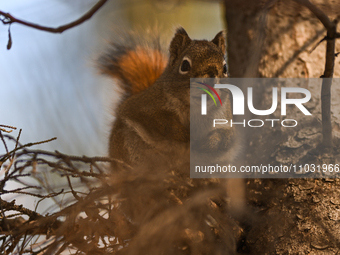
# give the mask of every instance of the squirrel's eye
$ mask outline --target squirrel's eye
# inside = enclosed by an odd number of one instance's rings
[[[223,68],[223,75],[226,77],[228,77],[227,66],[225,60],[224,62],[223,65],[224,63]]]
[[[188,57],[184,57],[181,64],[179,72],[182,74],[185,74],[189,72],[191,68],[191,61]]]

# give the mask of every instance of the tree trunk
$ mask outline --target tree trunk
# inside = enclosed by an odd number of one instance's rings
[[[325,65],[326,43],[324,42],[313,50],[314,46],[326,35],[326,31],[320,21],[306,8],[292,1],[271,1],[273,6],[266,6],[270,1],[224,0],[227,29],[228,65],[230,77],[319,78],[324,74]],[[321,219],[321,212],[331,215],[335,213],[331,203],[314,199],[321,193],[334,194],[339,189],[336,185],[336,181],[330,180],[329,184],[322,179],[279,179],[255,180],[247,180],[247,203],[251,206],[248,211],[261,211],[261,213],[249,215],[249,220],[245,228],[246,236],[239,248],[239,252],[254,254],[306,254],[316,252],[320,249],[325,249],[329,252],[339,249],[339,245],[336,237],[340,235],[338,229],[327,227],[332,225],[332,221],[325,217]],[[312,118],[299,116],[299,127],[284,135],[282,130],[275,130],[276,134],[271,134],[272,130],[268,131],[246,132],[247,141],[244,151],[247,159],[241,164],[255,165],[265,163],[267,159],[279,164],[279,153],[291,153],[288,158],[289,162],[297,159],[297,164],[301,163],[312,164],[312,160],[317,159],[321,162],[340,162],[340,151],[325,157],[315,144],[321,143],[321,86],[311,86],[312,81],[306,81],[302,86],[311,91],[313,99],[305,105],[312,111]],[[304,139],[309,141],[309,145],[301,145],[305,153],[300,158],[296,157],[301,151],[289,147],[289,142],[307,129],[316,131],[315,137]],[[333,84],[332,91],[332,124],[340,130],[339,86]],[[328,0],[311,1],[324,11],[332,21],[339,12],[339,3],[332,3],[331,7]],[[263,91],[257,95],[258,102],[262,102],[263,109],[269,109],[267,100],[268,92]],[[336,59],[334,77],[340,77],[339,59]],[[339,132],[334,143],[339,146]],[[308,192],[302,188],[309,185]],[[279,141],[278,136],[285,140]],[[336,52],[340,50],[338,45]]]

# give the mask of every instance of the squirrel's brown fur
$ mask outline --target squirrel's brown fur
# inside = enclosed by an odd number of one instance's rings
[[[178,28],[170,44],[169,51],[169,59],[165,68],[165,63],[167,59],[160,46],[159,38],[145,39],[129,34],[123,40],[112,43],[111,47],[99,60],[101,71],[117,79],[119,85],[123,90],[124,96],[116,111],[116,118],[111,132],[109,153],[111,157],[119,162],[123,162],[131,166],[155,163],[171,166],[177,166],[188,163],[190,156],[190,78],[221,78],[226,76],[226,68],[224,59],[225,51],[225,40],[223,32],[218,33],[213,40],[192,40],[183,28]],[[214,130],[206,130],[208,147],[223,155],[231,156],[230,149],[234,144],[234,131],[231,127]],[[220,118],[226,114],[231,118],[230,103],[224,102],[225,107],[216,108],[215,113],[211,112],[209,118]]]
[[[212,128],[212,119],[231,118],[231,108],[227,96],[222,97],[223,107],[209,107],[209,113],[204,120],[192,118],[190,106],[190,78],[221,78],[226,76],[225,51],[225,40],[223,32],[218,33],[213,40],[192,40],[183,28],[178,28],[169,46],[169,58],[162,52],[158,38],[151,40],[130,36],[122,41],[115,41],[110,48],[100,59],[100,67],[103,73],[113,76],[123,90],[123,98],[116,110],[114,123],[111,132],[109,144],[109,155],[113,159],[112,170],[115,182],[114,188],[123,190],[119,207],[129,219],[129,223],[138,229],[128,246],[126,252],[121,254],[194,254],[197,250],[201,254],[213,254],[203,248],[209,242],[214,244],[214,254],[235,254],[235,243],[232,231],[223,224],[223,231],[217,232],[208,222],[208,215],[217,215],[217,210],[207,203],[206,198],[201,198],[205,191],[216,200],[225,194],[225,187],[216,180],[209,179],[195,182],[189,178],[190,160],[191,152],[195,150],[195,159],[204,160],[208,157],[215,156],[225,161],[233,157],[235,149],[235,130],[227,126]],[[151,229],[152,234],[142,241],[145,244],[155,240],[155,230],[159,224],[165,233],[162,239],[166,243],[164,251],[157,250],[160,245],[149,245],[143,251],[138,236],[144,236]],[[204,233],[204,241],[194,241],[187,238],[186,232],[189,228],[198,233]],[[190,145],[190,135],[194,133],[199,134],[197,147],[195,138]],[[191,251],[187,243],[194,243],[195,248]],[[178,249],[184,243],[187,250]],[[197,207],[197,193],[201,204]],[[182,213],[180,217],[175,215],[178,210]],[[138,247],[138,252],[133,253],[134,247]],[[181,241],[177,242],[177,236]]]
[[[167,57],[161,52],[153,49],[149,49],[141,48],[141,46],[137,46],[135,50],[130,50],[118,60],[117,64],[120,68],[119,72],[112,71],[107,73],[117,79],[125,79],[128,84],[130,84],[128,92],[132,94],[136,94],[144,90],[153,84],[159,77],[163,72],[166,66],[167,61]],[[122,85],[124,90],[126,86]]]
[[[159,77],[163,72],[166,66],[168,59],[167,54],[162,50],[160,40],[159,38],[148,34],[143,37],[141,35],[134,33],[124,33],[117,41],[112,42],[107,52],[100,57],[99,62],[99,68],[102,73],[110,76],[116,79],[124,94],[127,97],[140,92],[151,86]]]
[[[120,65],[125,72],[125,77],[128,77],[129,83],[134,85],[131,88],[131,93],[134,94],[138,93],[152,85],[159,77],[163,72],[165,68],[167,62],[167,58],[161,53],[159,51],[142,49],[141,47],[137,47],[135,51],[129,51],[125,57],[124,55],[120,61]]]

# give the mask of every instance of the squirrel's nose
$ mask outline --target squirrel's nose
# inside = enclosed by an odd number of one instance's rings
[[[214,66],[209,66],[206,71],[207,76],[210,78],[214,78],[218,77],[218,71],[216,67]]]

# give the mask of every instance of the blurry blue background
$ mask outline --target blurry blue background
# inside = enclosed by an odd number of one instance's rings
[[[95,61],[110,41],[115,39],[117,30],[152,27],[156,25],[160,28],[161,37],[168,43],[176,27],[182,25],[192,38],[204,38],[211,39],[223,28],[223,24],[219,2],[209,1],[121,1],[109,0],[90,20],[61,34],[54,34],[37,30],[17,24],[11,26],[13,44],[11,50],[6,49],[8,38],[8,26],[0,24],[0,124],[9,125],[22,129],[21,143],[35,142],[57,137],[56,141],[36,146],[36,148],[76,155],[99,156],[107,155],[107,143],[111,124],[114,119],[114,106],[119,98],[113,81],[106,77],[99,75],[95,67]],[[9,0],[0,0],[0,10],[11,14],[15,17],[42,25],[55,27],[66,24],[78,18],[89,10],[98,1],[94,0]],[[33,210],[37,199],[7,195],[5,199],[16,199],[18,203]],[[61,179],[56,174],[48,177],[51,186],[63,186]],[[43,211],[52,205],[48,201],[39,204],[38,211]],[[18,187],[12,183],[7,189]],[[1,143],[0,154],[5,152]],[[18,133],[18,130],[12,133],[15,137]]]
[[[114,40],[116,31],[120,29],[143,28],[157,25],[161,31],[161,35],[166,41],[170,40],[175,27],[179,25],[183,25],[192,38],[206,38],[211,39],[219,30],[224,29],[218,2],[192,1],[119,1],[109,0],[92,18],[84,23],[61,34],[56,34],[40,31],[17,24],[11,25],[11,31],[13,43],[11,51],[6,49],[8,38],[8,26],[0,25],[0,124],[9,125],[24,129],[20,141],[24,143],[40,141],[54,137],[59,139],[50,143],[37,146],[43,149],[59,151],[70,154],[94,156],[95,155],[106,155],[107,145],[107,140],[114,115],[114,104],[119,96],[115,90],[113,82],[107,78],[100,76],[95,68],[95,60],[110,40]],[[72,21],[78,18],[90,9],[98,1],[92,0],[53,0],[49,1],[41,0],[0,0],[0,10],[11,13],[15,17],[42,25],[56,27]],[[0,145],[0,153],[4,151]]]

